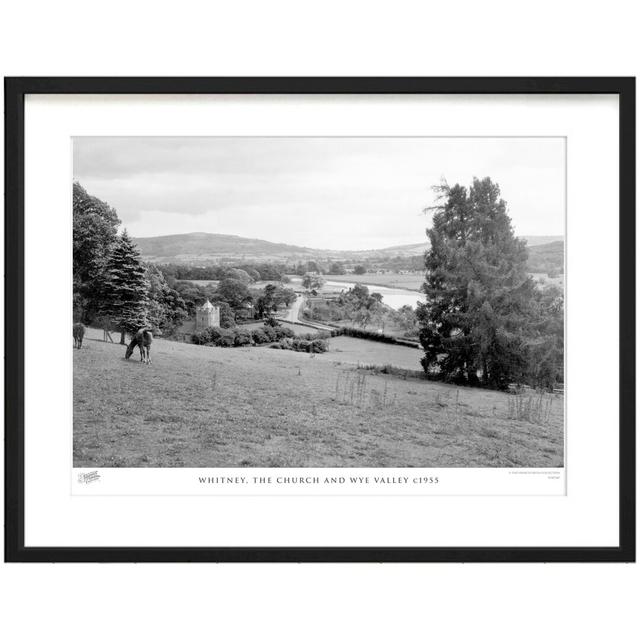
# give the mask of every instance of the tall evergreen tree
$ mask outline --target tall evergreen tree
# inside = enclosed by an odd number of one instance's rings
[[[498,185],[487,179],[475,179],[469,190],[459,185],[440,187],[442,204],[435,208],[432,228],[427,231],[431,246],[425,256],[426,280],[423,286],[427,301],[419,306],[420,340],[425,351],[423,366],[427,372],[453,382],[504,388],[511,382],[523,382],[527,379],[531,341],[536,332],[537,320],[533,303],[538,295],[534,282],[526,273],[527,252],[525,243],[515,237]]]
[[[177,326],[181,324],[187,316],[186,304],[178,292],[169,286],[161,270],[153,264],[145,264],[145,277],[149,286],[148,291],[147,318],[149,325],[165,334],[171,334]]]
[[[106,203],[89,194],[77,181],[73,186],[73,275],[74,321],[91,322],[100,305],[101,287],[106,261],[117,234],[117,228],[120,222],[115,210]]]
[[[106,264],[104,281],[102,287],[102,294],[101,315],[109,319],[115,328],[121,331],[121,343],[125,342],[126,332],[132,333],[148,324],[148,299],[149,284],[146,278],[146,270],[141,261],[139,252],[125,230],[122,235],[116,238]]]

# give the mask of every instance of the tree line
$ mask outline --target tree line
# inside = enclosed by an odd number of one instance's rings
[[[77,181],[73,186],[73,310],[74,320],[121,332],[121,342],[125,341],[126,333],[132,333],[142,327],[151,327],[156,330],[170,332],[187,317],[186,304],[179,294],[169,286],[160,270],[153,265],[143,263],[137,248],[125,231],[118,235],[118,228],[121,222],[115,209],[86,191]]]
[[[383,296],[378,293],[371,293],[367,286],[358,283],[346,291],[342,291],[337,297],[330,299],[320,298],[316,300],[309,299],[307,307],[304,312],[306,318],[321,322],[348,322],[364,330],[371,326],[377,327],[383,332],[395,327],[396,332],[407,338],[417,339],[417,312],[407,304],[396,311],[383,303]]]
[[[233,327],[241,314],[259,318],[268,317],[282,305],[288,306],[296,299],[296,293],[280,284],[268,284],[263,287],[251,287],[255,281],[266,279],[280,281],[283,275],[273,266],[266,264],[254,265],[199,267],[189,267],[190,271],[174,265],[157,266],[143,261],[136,245],[125,231],[117,233],[121,222],[115,209],[89,193],[77,181],[73,186],[73,320],[121,333],[121,342],[125,341],[126,334],[145,326],[169,336],[188,317],[194,315],[196,307],[208,299],[221,307],[221,326]],[[220,279],[217,285],[201,286],[176,277],[188,275],[210,276],[215,274],[216,278],[206,277],[193,279]]]
[[[255,282],[260,281],[282,281],[286,270],[286,265],[282,263],[234,263],[230,265],[206,265],[200,266],[171,264],[158,265],[165,276],[169,276],[177,280],[221,280],[234,274],[235,269],[243,271]]]

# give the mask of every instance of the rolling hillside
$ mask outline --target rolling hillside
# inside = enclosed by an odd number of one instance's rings
[[[295,257],[310,259],[318,253],[308,248],[231,235],[203,233],[188,233],[182,234],[134,239],[144,258],[151,261],[176,263],[183,262],[215,260],[234,258],[273,260]]]
[[[199,263],[233,259],[264,261],[302,260],[319,259],[350,260],[421,255],[428,246],[427,242],[373,250],[349,251],[317,249],[232,235],[204,233],[188,233],[182,234],[134,239],[145,259],[153,262],[190,263]]]
[[[427,242],[363,251],[348,251],[317,249],[231,235],[204,233],[188,233],[184,234],[139,238],[134,238],[145,260],[152,262],[167,263],[209,263],[235,259],[253,261],[275,261],[320,259],[331,260],[360,260],[418,256],[423,254],[429,246]],[[552,241],[558,241],[562,246],[562,238],[555,236],[526,236],[529,247],[544,245]]]
[[[528,270],[533,273],[548,273],[552,272],[559,273],[564,273],[564,241],[557,241],[546,244],[529,246],[529,251]]]
[[[529,248],[536,247],[534,246],[544,245],[557,242],[563,242],[564,240],[563,236],[520,236],[521,239],[526,241]]]
[[[153,342],[151,366],[136,359],[124,360],[124,346],[102,342],[102,330],[89,328],[82,350],[74,350],[74,466],[79,467],[446,467],[555,467],[563,464],[563,400],[551,397],[549,418],[541,424],[510,418],[511,395],[495,391],[460,387],[357,369],[356,361],[385,364],[392,350],[418,367],[418,350],[347,338],[331,339],[329,353],[316,355],[258,347],[234,348],[205,347],[159,339]],[[352,395],[356,382],[359,396]]]

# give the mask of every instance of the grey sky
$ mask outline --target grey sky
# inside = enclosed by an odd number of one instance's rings
[[[74,139],[74,177],[91,193],[113,206],[131,235],[140,237],[192,232],[225,233],[317,248],[340,249],[367,249],[422,242],[431,219],[421,211],[434,202],[431,187],[445,177],[449,184],[469,184],[473,178],[489,176],[499,184],[517,235],[563,235],[564,226],[565,178],[563,138],[254,138],[82,137]]]

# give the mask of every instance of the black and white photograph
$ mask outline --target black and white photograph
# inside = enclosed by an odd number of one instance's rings
[[[627,562],[634,559],[635,282],[635,80],[627,78],[13,78],[7,85],[7,314],[7,548],[14,561],[183,562]]]
[[[123,468],[564,468],[566,139],[555,137],[97,137],[73,137],[73,331],[73,467],[85,469]]]

